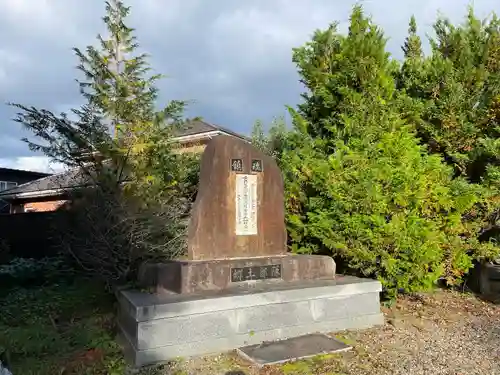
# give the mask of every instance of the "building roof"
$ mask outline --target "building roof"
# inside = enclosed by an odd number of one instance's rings
[[[74,169],[53,175],[48,175],[42,178],[23,184],[11,189],[0,192],[0,199],[10,200],[21,199],[38,198],[48,196],[54,196],[62,194],[69,189],[82,187],[90,184],[89,177],[79,169]],[[187,140],[192,137],[196,137],[197,139],[225,134],[249,141],[249,138],[225,128],[217,125],[211,124],[201,120],[191,120],[177,133],[174,139],[178,141]]]
[[[45,195],[57,195],[64,191],[64,189],[87,185],[89,181],[85,174],[80,169],[73,169],[71,170],[62,172],[57,174],[51,175],[19,185],[11,189],[2,191],[0,193],[0,198],[5,199],[28,198],[34,194],[38,197]]]
[[[0,171],[3,172],[15,173],[22,174],[28,174],[34,176],[38,176],[39,178],[52,175],[50,173],[46,173],[35,171],[24,170],[18,169],[8,168],[4,167],[0,167]]]
[[[201,135],[206,133],[215,132],[222,132],[227,134],[233,136],[244,139],[248,138],[231,130],[218,125],[211,124],[202,120],[196,119],[187,122],[183,128],[179,130],[176,134],[176,138],[180,138],[189,136],[194,135]]]

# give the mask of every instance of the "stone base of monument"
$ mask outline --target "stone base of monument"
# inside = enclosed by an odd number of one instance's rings
[[[298,255],[286,254],[281,255],[240,258],[212,259],[208,260],[175,260],[168,262],[152,264],[146,263],[141,266],[139,272],[139,283],[144,287],[149,287],[157,294],[168,294],[172,293],[179,294],[201,293],[211,290],[224,290],[237,283],[251,281],[260,281],[265,280],[276,283],[315,280],[330,280],[334,278],[336,269],[334,260],[330,256],[310,255]]]
[[[119,314],[119,326],[124,337],[126,357],[137,367],[178,358],[223,352],[268,341],[281,340],[313,333],[326,333],[349,329],[367,328],[383,323],[383,316],[380,311],[379,296],[381,285],[378,281],[338,275],[335,280],[302,281],[276,284],[271,281],[248,282],[220,291],[208,291],[202,294],[180,295],[162,295],[123,290],[119,294],[120,309]]]

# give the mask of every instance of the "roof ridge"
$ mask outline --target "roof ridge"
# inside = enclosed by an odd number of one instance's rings
[[[224,132],[240,138],[247,139],[249,138],[245,135],[237,132],[233,130],[223,126],[209,122],[206,121],[202,119],[200,120],[196,120],[201,122],[206,125],[207,125],[215,130],[223,131]]]
[[[54,174],[50,174],[44,177],[42,177],[38,179],[32,180],[30,181],[16,186],[15,188],[21,188],[28,185],[32,184],[35,182],[52,178],[67,174],[74,170],[78,169],[79,168],[75,167],[68,170],[59,172]]]
[[[20,172],[38,174],[43,175],[46,177],[53,175],[53,174],[45,172],[36,171],[32,170],[22,169],[15,168],[3,167],[0,166],[0,170],[1,169],[9,171]]]
[[[218,130],[218,126],[214,124],[208,122],[202,119],[189,119],[191,120],[187,120],[185,124],[189,126],[190,123],[197,123],[195,122],[201,123],[215,130]]]

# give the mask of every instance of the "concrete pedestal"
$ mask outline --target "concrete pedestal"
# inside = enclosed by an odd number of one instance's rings
[[[316,280],[331,280],[335,278],[335,263],[331,256],[309,255],[296,255],[286,254],[275,256],[265,256],[246,258],[236,258],[201,260],[180,260],[154,264],[143,264],[140,268],[138,280],[141,286],[152,289],[156,294],[181,294],[204,293],[211,290],[224,290],[235,285],[231,280],[231,270],[251,267],[255,269],[255,276],[259,276],[260,267],[279,267],[279,277],[273,280],[268,278],[268,283],[294,282]]]
[[[378,281],[338,276],[336,280],[283,283],[261,282],[242,285],[222,291],[213,291],[195,295],[157,295],[131,291],[120,291],[119,325],[125,339],[126,355],[134,365],[139,366],[156,363],[180,357],[186,357],[228,351],[244,346],[320,332],[325,333],[348,329],[366,328],[383,323],[383,316],[380,311],[379,294],[382,286]]]

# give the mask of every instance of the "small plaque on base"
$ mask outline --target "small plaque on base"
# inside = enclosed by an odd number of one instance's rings
[[[278,279],[282,278],[282,264],[277,264],[275,265],[254,266],[249,267],[231,268],[231,282],[240,282],[257,280]]]
[[[269,342],[265,342],[261,344],[246,346],[237,350],[239,355],[260,367],[267,365],[281,364],[292,361],[309,358],[322,354],[337,353],[346,351],[353,348],[336,339],[325,334],[314,333],[306,335],[282,340]]]

